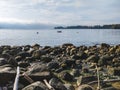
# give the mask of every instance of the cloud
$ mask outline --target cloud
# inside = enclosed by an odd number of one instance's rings
[[[0,22],[17,22],[22,23],[22,22],[26,23],[30,22],[31,23],[33,22],[51,24],[62,24],[66,25],[84,24],[101,24],[106,23],[104,24],[111,23],[120,23],[120,9],[119,11],[120,5],[120,1],[118,0],[0,0]]]

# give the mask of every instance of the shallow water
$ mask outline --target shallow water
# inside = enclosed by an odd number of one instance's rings
[[[41,45],[42,46],[49,45],[51,46],[60,45],[64,43],[72,43],[77,46],[82,45],[93,45],[103,43],[113,44],[117,45],[115,44],[120,44],[120,29],[69,29],[71,30],[67,29],[61,29],[62,33],[58,33],[57,30],[26,30],[10,30],[0,29],[0,45],[24,45],[29,44],[31,45],[37,43]],[[38,35],[37,33],[38,31]]]

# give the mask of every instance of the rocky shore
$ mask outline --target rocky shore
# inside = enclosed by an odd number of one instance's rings
[[[17,86],[19,90],[98,90],[120,90],[120,45],[116,45],[112,46],[108,44],[104,43],[100,44],[101,45],[87,46],[75,46],[71,43],[67,43],[59,46],[50,47],[52,46],[41,46],[38,44],[33,45],[17,46],[10,46],[8,45],[0,46],[0,90],[4,88],[4,90],[13,90],[17,70],[18,65],[20,69],[19,79],[19,82]]]

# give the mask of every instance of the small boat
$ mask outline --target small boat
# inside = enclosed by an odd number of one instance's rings
[[[57,33],[62,33],[62,31],[57,31]]]
[[[35,32],[38,34],[39,34],[39,32]]]

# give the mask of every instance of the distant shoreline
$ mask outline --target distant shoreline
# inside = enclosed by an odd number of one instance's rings
[[[109,25],[102,25],[101,27],[101,25],[87,26],[78,25],[76,26],[58,26],[53,28],[56,29],[120,29],[120,24],[113,24]]]

